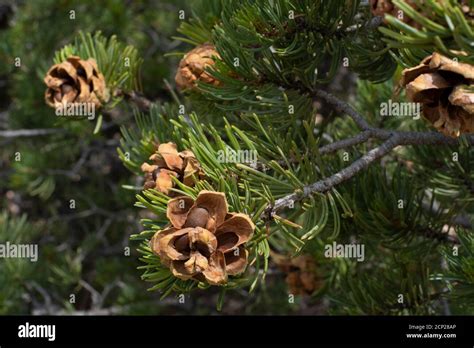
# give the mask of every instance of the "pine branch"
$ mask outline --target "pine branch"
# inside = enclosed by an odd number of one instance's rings
[[[4,130],[0,131],[0,137],[8,138],[25,137],[30,137],[47,135],[66,132],[62,129],[19,129],[17,130]]]
[[[367,29],[370,30],[376,29],[382,24],[384,19],[383,16],[376,16],[363,25],[355,25],[351,26],[346,29],[346,32],[352,32],[356,31],[361,28]]]
[[[310,196],[316,193],[323,193],[328,191],[335,186],[349,179],[362,170],[368,167],[371,163],[389,153],[392,149],[398,145],[397,138],[394,136],[379,146],[373,149],[359,159],[354,162],[349,166],[329,177],[304,187],[302,191],[293,193],[275,201],[275,203],[267,208],[264,213],[264,219],[270,219],[278,211],[287,206],[292,205],[293,202],[301,200]]]
[[[332,143],[321,147],[318,151],[322,154],[328,154],[338,150],[346,148],[363,143],[372,138],[382,140],[386,140],[395,135],[401,139],[399,145],[459,145],[459,141],[436,132],[426,132],[404,131],[394,131],[377,128],[370,128],[352,137],[338,141]],[[469,134],[466,138],[470,144],[474,144],[474,136]]]
[[[334,106],[336,110],[343,112],[349,115],[359,127],[363,131],[356,136],[327,145],[320,148],[320,153],[325,154],[344,148],[365,142],[370,138],[374,138],[385,141],[383,144],[373,149],[347,167],[336,173],[326,178],[304,187],[302,191],[299,190],[293,193],[276,200],[273,205],[269,205],[262,215],[262,219],[266,220],[270,220],[276,212],[294,203],[310,196],[316,193],[323,193],[328,191],[337,185],[348,180],[361,171],[365,169],[376,160],[386,155],[394,148],[400,145],[455,145],[459,144],[459,140],[448,137],[436,132],[423,132],[387,130],[370,126],[362,116],[352,106],[329,93],[318,89],[314,94],[317,97],[321,97]],[[474,135],[469,135],[465,137],[469,144],[474,144]]]
[[[429,227],[422,227],[420,226],[418,230],[421,234],[427,238],[432,239],[434,239],[440,242],[446,242],[454,244],[459,245],[460,243],[459,239],[455,236],[453,236],[448,233],[444,233],[436,231]]]
[[[72,179],[77,181],[81,179],[80,178],[79,172],[82,168],[86,162],[87,158],[92,151],[92,147],[86,147],[82,152],[80,157],[79,159],[70,170],[58,169],[53,169],[47,170],[47,174],[54,175],[64,175]]]
[[[364,118],[351,106],[347,103],[339,99],[333,95],[325,91],[321,90],[315,90],[313,96],[323,99],[334,107],[338,111],[342,112],[350,116],[361,130],[366,130],[371,128]]]
[[[129,101],[138,107],[139,110],[143,112],[148,112],[151,108],[154,103],[142,94],[136,91],[130,91],[126,92],[118,91],[118,95],[124,96],[127,101]]]
[[[420,301],[412,304],[397,304],[390,307],[389,309],[399,310],[400,308],[405,309],[413,309],[418,306],[423,305],[428,305],[436,301],[440,301],[451,292],[449,289],[446,289],[441,291],[430,294],[425,298],[421,298]]]
[[[361,114],[354,109],[350,104],[323,90],[317,90],[313,92],[315,97],[320,97],[333,106],[336,110],[349,115],[363,132],[352,138],[347,139],[326,146],[325,152],[331,152],[346,147],[358,144],[368,140],[370,138],[376,138],[381,140],[385,140],[395,135],[399,137],[400,145],[459,145],[459,140],[445,136],[437,132],[424,132],[388,130],[370,126]],[[474,144],[474,135],[468,135],[466,138],[470,144]]]
[[[353,137],[345,139],[323,146],[319,150],[320,154],[326,154],[331,153],[340,149],[346,148],[352,146],[365,142],[371,138],[373,133],[371,130],[367,130],[360,133]]]

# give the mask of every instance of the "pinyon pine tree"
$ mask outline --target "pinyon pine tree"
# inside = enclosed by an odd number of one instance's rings
[[[90,204],[101,213],[93,216],[108,223],[119,236],[125,218],[131,245],[139,254],[123,262],[135,264],[152,293],[134,295],[141,298],[159,293],[162,299],[176,295],[185,298],[215,296],[217,309],[230,312],[235,300],[245,303],[270,292],[287,314],[300,305],[312,314],[474,314],[474,153],[474,2],[459,0],[272,0],[194,1],[175,9],[181,52],[170,46],[166,53],[172,58],[174,81],[148,75],[154,62],[143,58],[146,48],[139,39],[137,47],[97,30],[84,31],[55,53],[38,78],[44,79],[45,103],[53,108],[43,114],[55,132],[70,131],[85,142],[100,140],[98,154],[105,150],[111,121],[122,126],[118,157],[131,174],[102,173],[118,177],[107,182],[124,214],[101,210],[109,190],[98,204],[91,192]],[[93,121],[67,119],[58,124],[53,113],[70,109],[73,115],[93,104],[96,117]],[[54,152],[58,162],[64,157],[80,159],[74,149],[80,144],[58,133],[55,142],[63,141],[68,153]],[[53,185],[46,175],[41,182],[27,181],[43,197],[57,194],[38,187]],[[115,120],[130,107],[134,110],[134,122]],[[85,202],[94,184],[81,182]],[[167,90],[169,98],[156,99],[156,88]],[[285,278],[285,288],[279,288],[273,277]],[[29,166],[39,166],[39,160],[31,157]],[[130,272],[130,285],[140,276]],[[18,172],[27,166],[19,161]],[[25,229],[27,222],[16,217]]]

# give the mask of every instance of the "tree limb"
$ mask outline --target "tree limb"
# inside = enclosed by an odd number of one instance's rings
[[[334,107],[338,111],[342,112],[350,116],[361,130],[363,135],[358,135],[353,138],[341,141],[342,145],[327,145],[329,149],[336,148],[333,150],[324,150],[330,152],[345,147],[355,145],[368,140],[364,137],[375,138],[385,140],[394,135],[400,136],[401,145],[459,145],[458,139],[451,138],[437,132],[430,132],[402,131],[389,130],[373,127],[367,123],[363,116],[348,103],[325,91],[321,90],[315,90],[313,96],[323,99]],[[467,135],[466,138],[470,144],[474,144],[474,135]]]
[[[353,137],[345,139],[320,147],[319,150],[320,154],[326,154],[331,153],[335,151],[362,143],[366,142],[371,137],[373,132],[371,130],[367,130],[360,133]]]
[[[143,112],[148,112],[151,108],[153,104],[153,102],[147,98],[142,94],[138,92],[134,91],[123,92],[119,91],[118,93],[124,96],[126,100],[127,100],[131,102],[138,107],[139,110]]]
[[[352,137],[338,141],[332,143],[321,147],[319,150],[320,154],[327,154],[346,148],[363,143],[372,138],[381,140],[385,140],[396,135],[399,139],[399,145],[450,145],[454,146],[459,145],[459,141],[456,139],[448,137],[436,132],[426,132],[404,131],[394,131],[375,128],[371,128]],[[474,135],[465,136],[469,144],[474,144]]]
[[[8,138],[23,137],[27,137],[40,136],[53,134],[65,132],[63,129],[56,129],[52,128],[54,129],[28,129],[6,130],[1,130],[0,133],[0,137]]]
[[[281,209],[292,204],[293,202],[301,200],[308,197],[313,194],[318,193],[323,193],[328,191],[335,186],[351,178],[356,174],[369,166],[371,163],[387,154],[395,147],[399,145],[397,136],[394,136],[387,140],[381,145],[373,149],[347,167],[336,173],[326,178],[304,187],[302,191],[293,193],[277,200],[275,202],[272,206],[268,207],[264,213],[268,220],[268,218]]]
[[[334,107],[338,111],[345,113],[351,117],[361,130],[366,130],[372,128],[363,117],[351,106],[347,103],[339,99],[333,95],[323,90],[314,90],[314,97],[318,97],[323,99]]]
[[[369,21],[362,25],[358,24],[351,26],[346,29],[346,32],[354,32],[361,28],[370,30],[377,29],[383,22],[383,16],[376,16],[372,18]]]
[[[328,92],[320,90],[315,90],[314,96],[319,97],[331,104],[337,110],[350,116],[362,131],[353,137],[341,140],[324,146],[319,149],[320,154],[327,154],[345,148],[365,142],[372,138],[385,141],[381,145],[373,149],[347,167],[336,173],[324,179],[318,181],[279,199],[275,201],[273,205],[269,205],[262,214],[262,219],[267,220],[271,220],[276,212],[290,205],[295,202],[308,197],[316,193],[323,193],[328,191],[337,185],[351,178],[361,171],[365,169],[373,162],[389,153],[392,149],[400,145],[459,145],[459,140],[445,136],[437,132],[395,131],[372,127],[366,121],[353,107]],[[466,135],[465,138],[469,144],[474,144],[474,135]]]

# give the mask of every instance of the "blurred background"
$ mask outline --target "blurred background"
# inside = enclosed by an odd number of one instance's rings
[[[188,46],[173,38],[180,23],[179,10],[187,12],[190,1],[175,0],[143,1],[119,0],[91,1],[54,0],[12,1],[0,0],[0,243],[39,244],[39,258],[37,262],[21,259],[0,259],[0,315],[21,314],[138,315],[173,314],[215,314],[218,291],[197,291],[183,298],[172,294],[161,301],[159,293],[146,291],[149,285],[140,279],[141,272],[135,243],[129,241],[129,236],[142,230],[139,220],[143,212],[134,207],[135,192],[123,189],[122,185],[140,186],[140,178],[133,177],[122,165],[117,155],[121,126],[134,126],[132,109],[124,103],[105,115],[101,131],[93,136],[94,122],[85,120],[64,122],[58,119],[44,101],[44,75],[53,62],[54,52],[72,41],[79,31],[92,32],[99,30],[106,36],[117,35],[119,40],[135,46],[144,60],[141,73],[144,93],[148,98],[162,102],[171,101],[171,93],[164,80],[174,83],[174,73],[180,57],[164,53],[188,51]],[[324,314],[327,305],[305,296],[297,296],[292,304],[288,298],[285,272],[294,271],[290,265],[283,269],[275,267],[268,272],[266,284],[250,296],[245,292],[228,292],[222,314]]]

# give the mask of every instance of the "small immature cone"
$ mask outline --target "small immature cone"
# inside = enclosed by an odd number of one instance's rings
[[[178,153],[176,144],[169,142],[160,144],[156,153],[150,156],[149,160],[153,162],[153,165],[146,162],[142,164],[141,169],[145,174],[145,182],[144,189],[155,189],[167,195],[171,194],[170,189],[174,187],[173,176],[188,186],[194,186],[193,175],[199,178],[203,178],[203,173],[199,164],[192,151],[186,150]]]
[[[109,92],[106,87],[106,83],[103,75],[99,70],[95,59],[82,60],[79,56],[69,56],[65,62],[51,66],[44,79],[47,89],[45,93],[45,100],[48,105],[55,108],[61,107],[65,104],[80,103],[92,103],[97,108],[101,107],[103,103],[107,102],[109,98]]]
[[[249,241],[253,234],[255,227],[249,216],[239,213],[229,213],[224,193],[207,191],[201,191],[195,201],[189,197],[177,197],[169,201],[167,209],[167,216],[171,224],[167,229],[157,232],[150,242],[150,246],[154,253],[159,256],[163,264],[169,267],[174,276],[181,279],[194,279],[214,285],[222,285],[228,282],[228,275],[237,275],[244,271],[248,262],[248,252],[245,247],[245,243]]]
[[[176,85],[181,89],[191,89],[195,87],[197,82],[199,81],[217,86],[221,83],[205,71],[206,68],[214,65],[215,63],[214,59],[220,59],[220,57],[214,46],[208,42],[204,44],[196,47],[185,55],[180,62],[175,78]]]
[[[423,115],[439,132],[451,137],[459,137],[462,133],[474,133],[474,65],[458,62],[436,53],[423,59],[419,66],[403,70],[401,84],[406,89],[407,97],[413,102],[422,103]]]

